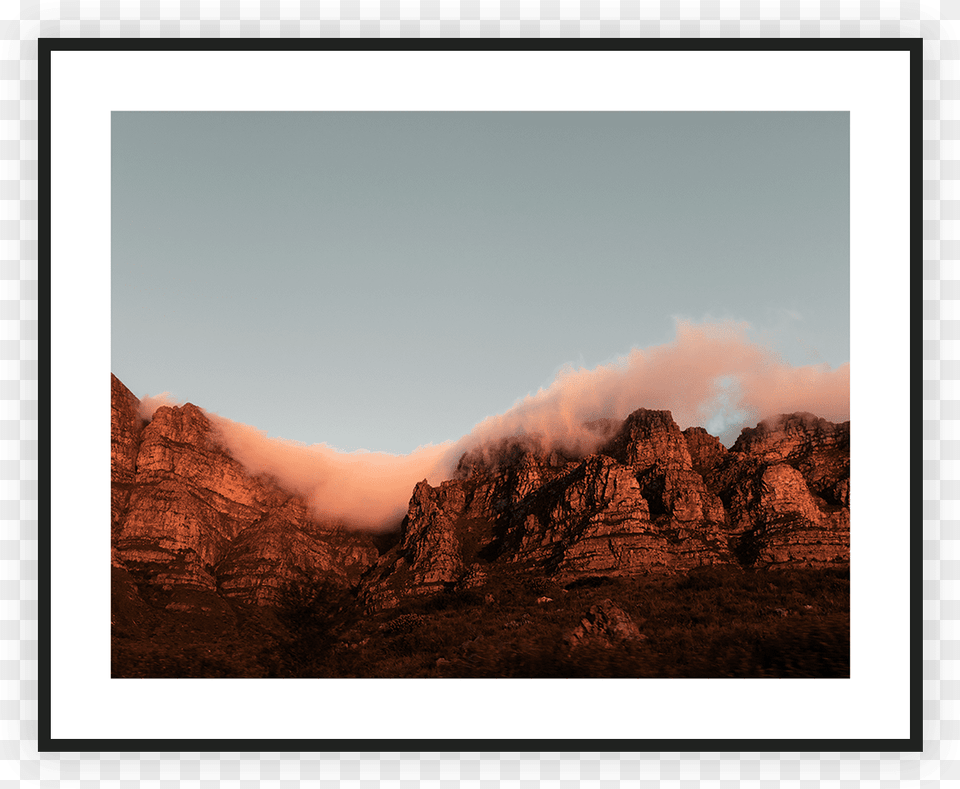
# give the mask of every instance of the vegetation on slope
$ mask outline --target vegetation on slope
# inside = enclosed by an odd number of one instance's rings
[[[367,615],[349,590],[326,586],[300,585],[287,589],[278,609],[234,609],[234,616],[169,613],[132,600],[124,587],[123,624],[113,626],[113,677],[521,677],[683,677],[688,678],[849,677],[849,571],[847,567],[756,571],[729,566],[704,567],[687,575],[581,579],[563,587],[542,576],[491,577],[483,587],[408,600],[398,608]],[[631,616],[644,638],[610,645],[586,644],[571,651],[564,640],[591,606],[607,598]],[[118,610],[118,589],[115,585],[114,606]]]

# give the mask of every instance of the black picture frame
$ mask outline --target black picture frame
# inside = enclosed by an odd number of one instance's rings
[[[657,752],[680,751],[921,751],[921,503],[920,364],[920,284],[922,263],[921,218],[922,110],[921,39],[594,39],[590,40],[430,39],[402,40],[360,39],[39,39],[40,164],[39,258],[40,262],[40,504],[39,711],[39,751],[51,751],[325,751],[582,751]],[[577,53],[593,51],[760,54],[775,52],[809,53],[842,52],[857,54],[896,52],[907,53],[909,73],[910,335],[910,438],[909,611],[909,736],[877,739],[852,733],[849,738],[701,738],[637,738],[503,739],[494,732],[483,738],[453,736],[427,739],[402,734],[395,738],[233,738],[213,733],[208,737],[187,739],[144,736],[108,738],[60,734],[53,701],[63,687],[52,675],[54,584],[52,558],[57,477],[52,472],[54,387],[64,383],[52,345],[56,338],[52,320],[53,305],[52,177],[59,162],[52,158],[54,83],[58,53],[183,52],[304,52],[462,52],[491,53],[517,51],[529,52],[533,63],[538,54],[548,52]],[[91,534],[102,534],[106,524],[86,522],[82,514],[78,519]]]

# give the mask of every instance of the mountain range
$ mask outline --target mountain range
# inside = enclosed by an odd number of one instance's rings
[[[111,522],[114,633],[130,631],[146,610],[235,621],[238,610],[269,609],[289,599],[290,588],[337,588],[370,615],[391,611],[409,601],[469,589],[481,595],[511,579],[545,579],[556,589],[616,579],[684,576],[706,566],[771,572],[784,569],[848,567],[850,552],[849,422],[835,424],[809,413],[779,414],[743,431],[729,450],[701,427],[679,428],[669,411],[638,409],[622,420],[600,419],[585,426],[599,437],[596,451],[581,457],[564,454],[535,435],[514,436],[465,452],[451,478],[434,487],[424,480],[412,485],[407,513],[392,531],[372,532],[312,510],[307,501],[266,474],[252,475],[223,445],[209,416],[196,405],[162,406],[145,420],[138,399],[112,375]]]

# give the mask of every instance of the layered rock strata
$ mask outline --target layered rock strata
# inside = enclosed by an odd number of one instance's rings
[[[735,563],[754,567],[815,566],[849,561],[849,422],[839,426],[804,414],[784,416],[746,431],[730,451],[700,427],[681,431],[668,411],[638,410],[624,420],[597,452],[579,460],[540,451],[536,440],[525,438],[463,457],[456,478],[433,488],[425,480],[416,486],[399,544],[362,579],[361,597],[372,610],[394,605],[406,595],[482,586],[484,578],[509,568],[550,575],[563,584],[580,577],[678,572],[713,563]]]
[[[720,492],[728,511],[732,546],[742,563],[770,567],[849,562],[850,498],[850,422],[834,424],[808,413],[798,413],[770,418],[754,428],[745,428],[725,459],[704,474],[707,483]]]
[[[193,404],[159,408],[147,424],[140,416],[138,400],[113,377],[113,541],[115,565],[128,570],[144,594],[172,610],[216,610],[215,598],[249,604],[273,602],[281,589],[291,584],[311,584],[324,579],[352,586],[379,555],[369,536],[314,518],[303,500],[282,490],[270,479],[252,476],[218,443],[216,431],[207,416]]]
[[[139,413],[139,401],[115,376],[111,376],[111,505],[111,527],[112,543],[115,554],[116,542],[136,479],[136,463],[142,429],[145,423]]]
[[[532,574],[563,585],[579,578],[683,572],[701,565],[728,563],[760,568],[821,565],[849,562],[849,423],[833,424],[809,414],[784,415],[745,430],[730,450],[700,427],[680,430],[669,412],[640,409],[621,421],[604,419],[589,424],[597,450],[581,458],[547,447],[535,435],[508,439],[463,455],[453,478],[433,487],[425,480],[414,486],[400,536],[381,557],[372,537],[320,517],[270,478],[250,474],[222,447],[212,421],[197,406],[160,407],[149,421],[142,417],[138,400],[116,378],[112,379],[112,538],[114,567],[129,572],[140,592],[154,604],[175,611],[223,611],[226,604],[267,604],[277,601],[284,587],[329,581],[353,588],[370,611],[394,606],[407,596],[434,594],[445,590],[482,589],[496,576]]]

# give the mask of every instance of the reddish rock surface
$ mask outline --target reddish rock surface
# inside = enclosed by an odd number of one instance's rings
[[[111,534],[115,545],[135,482],[136,474],[136,462],[139,449],[140,437],[145,421],[139,416],[139,401],[115,376],[111,376],[112,391],[111,404],[112,415],[111,424],[112,439],[111,444],[111,487],[112,509]]]
[[[253,477],[221,447],[209,419],[197,406],[160,407],[147,425],[139,418],[137,399],[113,377],[113,548],[115,566],[128,571],[143,594],[169,610],[217,610],[222,599],[252,604],[274,601],[279,587],[291,583],[332,580],[348,586],[354,584],[379,555],[369,536],[309,517],[305,501],[282,490],[269,479]]]
[[[481,589],[493,575],[530,573],[563,585],[579,578],[684,572],[707,564],[734,564],[755,567],[819,566],[849,562],[849,423],[837,425],[807,414],[784,415],[745,430],[730,451],[700,427],[681,431],[668,411],[638,410],[621,422],[601,419],[590,427],[605,441],[595,453],[580,458],[545,450],[537,437],[512,438],[464,455],[453,478],[435,487],[424,481],[414,486],[400,536],[380,558],[373,537],[309,514],[306,503],[268,478],[251,475],[223,449],[207,416],[197,406],[160,407],[148,423],[140,417],[138,400],[113,377],[113,561],[128,596],[131,582],[152,604],[171,610],[221,612],[234,603],[269,604],[284,585],[328,581],[352,588],[370,611],[395,606],[403,597],[460,589]]]
[[[692,427],[683,431],[691,458],[694,470],[701,474],[713,469],[724,460],[728,452],[717,437],[710,434],[702,427]]]
[[[814,566],[849,562],[849,507],[839,493],[849,487],[849,427],[799,415],[781,417],[750,431],[729,451],[700,427],[681,432],[668,411],[639,409],[615,429],[598,452],[580,460],[539,452],[536,439],[510,440],[463,457],[455,478],[434,489],[422,481],[416,488],[398,545],[361,581],[360,596],[372,610],[390,606],[406,595],[478,586],[476,579],[503,571],[547,573],[563,584],[580,577],[683,572],[702,565],[729,563],[757,567]]]
[[[744,429],[731,450],[771,463],[786,463],[801,473],[813,492],[832,504],[849,506],[849,472],[850,422],[835,424],[807,412],[778,416],[761,422],[756,428]]]
[[[565,641],[568,648],[574,649],[587,643],[592,642],[609,647],[617,642],[645,640],[637,625],[628,614],[609,599],[604,599],[589,609],[576,627],[567,634]]]

